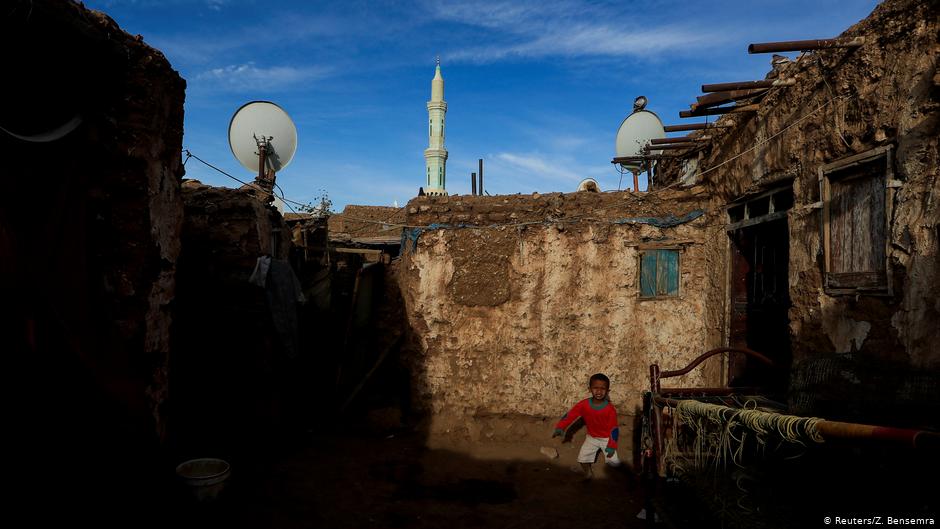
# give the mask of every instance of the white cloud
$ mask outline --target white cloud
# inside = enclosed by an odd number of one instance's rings
[[[573,157],[565,155],[552,155],[539,152],[526,153],[512,152],[500,152],[488,158],[485,182],[486,189],[493,194],[529,193],[534,191],[545,192],[553,192],[557,191],[568,192],[575,190],[579,182],[589,177],[605,182],[612,173],[610,167],[588,165],[581,163]]]
[[[564,151],[570,151],[584,146],[589,143],[589,139],[584,137],[569,135],[558,135],[548,139],[548,144],[553,150]]]
[[[419,186],[424,184],[421,177],[424,168],[418,167],[411,179],[402,174],[393,175],[377,172],[375,167],[341,161],[331,160],[325,163],[321,160],[315,160],[312,152],[301,153],[290,167],[278,176],[279,185],[283,188],[287,198],[301,202],[313,201],[316,197],[326,192],[333,203],[334,210],[341,211],[347,204],[389,206],[395,201],[402,205],[417,195]]]
[[[481,1],[471,2],[463,1],[452,3],[434,1],[428,5],[435,17],[468,24],[492,28],[503,28],[515,26],[533,18],[545,15],[549,10],[536,5],[526,5],[522,2],[510,1]],[[553,11],[558,11],[556,7]]]
[[[230,2],[230,0],[98,0],[102,5],[107,8],[118,6],[131,6],[143,8],[164,8],[170,5],[203,4],[210,9],[218,12],[222,7]]]
[[[245,56],[247,50],[258,49],[259,35],[277,35],[276,44],[289,48],[312,39],[325,39],[342,37],[349,26],[343,20],[327,14],[308,15],[302,13],[280,12],[265,17],[262,21],[246,26],[220,28],[211,32],[176,34],[159,34],[146,36],[147,42],[164,52],[174,63],[178,61],[188,64],[202,64],[211,62],[215,59],[234,54]],[[231,0],[206,0],[209,6],[216,10]],[[250,56],[254,56],[255,51],[249,51]]]
[[[549,161],[542,155],[538,154],[531,155],[505,152],[496,154],[495,158],[503,163],[509,169],[514,172],[528,174],[528,176],[555,180],[561,182],[576,182],[582,179],[577,171],[568,168],[557,160]]]
[[[600,56],[614,57],[627,56],[640,58],[656,56],[666,52],[683,49],[694,49],[721,42],[725,38],[718,34],[676,27],[662,27],[641,31],[626,32],[623,28],[602,24],[581,23],[563,28],[546,29],[537,36],[526,36],[522,42],[498,44],[467,48],[451,52],[448,56],[448,60],[484,63],[510,58],[526,58]]]
[[[254,91],[271,92],[291,88],[305,82],[315,81],[329,76],[331,69],[326,67],[312,66],[302,67],[284,66],[258,67],[252,62],[243,64],[227,66],[208,70],[197,75],[193,83],[194,87],[211,90],[230,91]]]
[[[222,37],[217,35],[210,38],[205,38],[197,36],[157,36],[145,38],[147,43],[162,51],[172,62],[181,61],[185,63],[204,63],[209,61],[214,57],[223,53],[242,47],[244,43],[244,38],[234,36]]]
[[[447,55],[448,61],[460,61],[485,63],[514,58],[573,57],[597,56],[604,57],[649,57],[676,50],[695,50],[727,40],[728,31],[703,30],[702,25],[684,26],[656,20],[650,13],[656,13],[657,9],[644,9],[635,2],[606,5],[575,0],[547,4],[538,2],[496,1],[481,0],[454,4],[434,2],[428,6],[439,19],[487,29],[486,45],[472,45],[454,50]]]

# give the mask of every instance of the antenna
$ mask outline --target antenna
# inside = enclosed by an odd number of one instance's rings
[[[618,163],[622,169],[632,172],[634,176],[634,191],[638,190],[637,176],[646,169],[651,160],[651,155],[659,155],[663,150],[645,150],[652,139],[666,137],[663,124],[659,117],[654,113],[645,109],[647,102],[647,98],[641,95],[635,99],[633,112],[625,118],[621,124],[616,136],[615,147],[615,158],[614,163]]]
[[[257,172],[256,180],[258,185],[270,193],[273,189],[275,182],[275,173],[285,168],[291,161],[296,151],[297,143],[297,130],[290,116],[279,106],[269,101],[252,101],[240,107],[235,113],[230,121],[228,134],[230,147],[237,160],[250,171]]]

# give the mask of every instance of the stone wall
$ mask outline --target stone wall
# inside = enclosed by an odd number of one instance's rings
[[[707,132],[714,138],[709,147],[691,161],[668,163],[659,174],[662,182],[684,181],[702,184],[723,203],[760,190],[792,182],[795,204],[788,214],[789,234],[790,327],[794,361],[791,401],[796,411],[848,418],[898,422],[896,410],[940,402],[937,373],[940,369],[940,297],[936,294],[940,275],[940,181],[938,177],[938,136],[940,129],[940,75],[938,67],[938,4],[929,0],[888,0],[877,7],[871,16],[842,33],[846,37],[862,36],[867,40],[861,48],[816,51],[776,67],[767,77],[795,78],[796,85],[772,90],[761,103],[758,113],[722,117],[735,127]],[[889,220],[888,268],[893,279],[891,295],[834,295],[824,290],[822,222],[819,167],[883,145],[893,147],[895,186],[887,190],[895,202]]]
[[[449,431],[487,438],[503,423],[515,424],[506,417],[555,418],[585,396],[589,375],[604,371],[612,380],[612,399],[628,428],[648,382],[649,364],[659,362],[666,370],[682,367],[703,351],[721,345],[723,318],[724,243],[718,218],[712,212],[673,227],[654,227],[650,218],[682,217],[697,210],[707,210],[707,202],[695,191],[645,194],[587,192],[543,195],[420,197],[408,203],[408,225],[446,225],[409,231],[399,276],[409,324],[419,345],[410,358],[417,401],[432,413],[431,434]],[[638,300],[638,248],[657,244],[681,248],[680,295],[674,299]],[[676,383],[687,384],[718,383],[717,362]]]

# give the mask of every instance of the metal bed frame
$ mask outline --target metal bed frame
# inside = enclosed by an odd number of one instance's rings
[[[651,528],[655,518],[655,509],[653,500],[659,479],[668,476],[665,461],[665,441],[668,428],[678,427],[675,423],[665,425],[664,408],[674,408],[680,401],[692,399],[720,404],[731,407],[741,407],[740,397],[757,404],[758,409],[778,413],[786,413],[786,405],[761,396],[762,388],[752,386],[698,387],[662,387],[662,379],[681,376],[690,372],[709,358],[724,353],[746,355],[774,368],[773,362],[763,354],[746,348],[722,347],[705,352],[681,369],[663,371],[657,363],[650,364],[650,390],[644,394],[640,452],[640,469],[644,481],[646,518]],[[818,432],[824,439],[871,439],[889,442],[909,448],[940,452],[940,433],[929,431],[822,420],[815,425]],[[730,361],[726,378],[730,380]]]

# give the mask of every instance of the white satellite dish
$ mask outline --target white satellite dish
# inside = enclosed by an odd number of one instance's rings
[[[658,116],[653,112],[641,109],[633,112],[623,120],[617,133],[615,146],[616,158],[633,158],[637,160],[619,163],[623,168],[635,173],[642,172],[645,167],[644,158],[651,154],[659,154],[663,150],[644,151],[645,147],[650,144],[650,140],[665,137],[664,125]]]
[[[265,168],[278,172],[288,165],[296,152],[297,142],[297,132],[293,121],[280,106],[268,101],[252,101],[240,107],[232,117],[229,127],[229,142],[233,154],[244,167],[256,173],[259,171],[259,143],[266,143]]]
[[[598,183],[595,179],[591,178],[586,178],[580,182],[577,188],[578,192],[584,191],[593,192],[600,192],[600,188]]]

